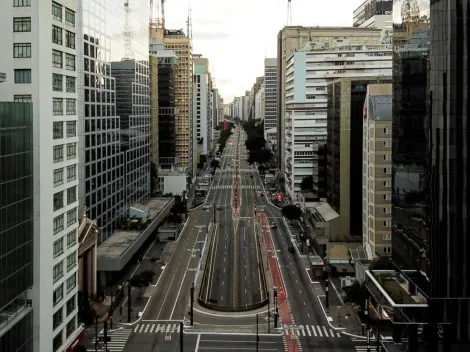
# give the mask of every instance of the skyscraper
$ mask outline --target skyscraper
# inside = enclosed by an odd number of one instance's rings
[[[78,141],[77,128],[77,80],[78,72],[76,35],[77,31],[76,21],[77,1],[16,0],[5,3],[0,15],[0,29],[4,37],[0,44],[2,69],[7,75],[8,80],[0,85],[0,96],[3,101],[32,101],[33,127],[32,131],[33,153],[33,191],[35,195],[33,205],[34,216],[33,221],[33,288],[27,293],[34,311],[33,320],[34,351],[49,351],[61,348],[65,350],[75,341],[83,329],[77,320],[77,252],[78,204],[77,189],[78,183],[77,170],[78,160],[77,145]]]

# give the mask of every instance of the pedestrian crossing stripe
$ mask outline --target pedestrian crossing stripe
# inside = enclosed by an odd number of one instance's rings
[[[262,190],[264,189],[260,186],[256,185],[240,185],[240,189],[249,189]],[[231,185],[217,185],[215,186],[214,186],[210,189],[231,189],[234,187]]]
[[[335,331],[324,326],[304,325],[303,327],[299,327],[289,328],[284,329],[285,335],[309,336],[320,337],[342,337],[342,335]]]
[[[123,351],[131,333],[132,333],[132,329],[118,329],[107,334],[111,339],[107,344],[107,349],[111,352],[121,352]],[[94,352],[95,348],[96,338],[92,342],[93,346],[88,346],[87,351]],[[104,346],[104,342],[98,342],[98,346]]]
[[[133,331],[135,333],[179,333],[180,331],[180,324],[155,324],[147,323],[145,324],[140,324],[135,327]]]

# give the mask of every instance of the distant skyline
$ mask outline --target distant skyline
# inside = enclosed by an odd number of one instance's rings
[[[231,102],[235,96],[239,96],[251,88],[257,77],[263,75],[264,57],[277,57],[277,33],[287,24],[287,0],[191,0],[193,31],[193,53],[200,54],[209,59],[211,72],[215,78],[216,85],[224,99],[225,104]],[[352,26],[353,10],[359,6],[365,0],[332,0],[326,1],[304,0],[292,0],[292,24],[306,26]],[[166,0],[165,5],[166,27],[170,29],[183,29],[186,33],[189,4],[188,0]]]

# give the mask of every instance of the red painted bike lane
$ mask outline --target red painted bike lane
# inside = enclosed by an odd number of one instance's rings
[[[259,218],[261,222],[263,231],[263,237],[265,246],[268,252],[268,261],[273,285],[277,287],[278,297],[278,308],[280,317],[283,325],[292,325],[293,321],[291,316],[289,303],[287,299],[287,295],[278,262],[275,257],[275,251],[269,226],[267,219],[265,214],[260,214]],[[301,348],[296,337],[291,337],[293,336],[284,334],[283,340],[285,344],[286,350],[287,352],[301,351]]]

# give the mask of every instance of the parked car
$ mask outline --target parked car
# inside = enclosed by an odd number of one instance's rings
[[[276,222],[273,221],[270,226],[272,228],[277,228],[277,226]]]

